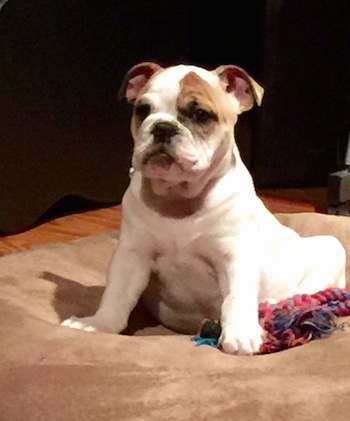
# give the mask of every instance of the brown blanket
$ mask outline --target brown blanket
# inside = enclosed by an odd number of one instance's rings
[[[229,356],[209,346],[196,347],[189,337],[172,333],[157,323],[139,306],[131,319],[128,335],[91,334],[60,327],[60,321],[73,314],[82,315],[92,314],[96,310],[103,288],[107,267],[117,242],[115,233],[85,238],[68,243],[50,245],[5,256],[0,259],[0,319],[0,420],[12,421],[17,420],[205,420],[215,419],[244,421],[249,420],[348,420],[350,416],[350,335],[347,329],[333,333],[330,337],[279,353],[249,357]],[[342,240],[350,257],[350,218],[308,214],[278,215],[283,222],[305,235],[316,233],[332,233]]]

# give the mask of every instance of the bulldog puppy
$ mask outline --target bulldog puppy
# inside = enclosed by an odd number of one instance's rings
[[[107,284],[99,309],[93,317],[67,319],[62,325],[87,331],[120,332],[126,328],[130,313],[140,298],[152,314],[164,325],[178,332],[189,334],[195,334],[204,318],[221,319],[222,333],[219,342],[224,352],[231,354],[250,355],[258,352],[263,339],[263,331],[258,320],[258,303],[268,301],[276,301],[301,293],[313,293],[330,286],[345,287],[345,251],[338,240],[329,236],[302,238],[294,231],[281,225],[257,197],[251,176],[242,161],[234,137],[234,128],[238,115],[262,101],[263,89],[242,69],[234,65],[224,65],[211,72],[195,66],[183,65],[164,68],[154,63],[139,63],[128,71],[120,92],[134,106],[131,127],[134,143],[132,163],[134,171],[122,203],[122,220],[119,243],[109,269]]]

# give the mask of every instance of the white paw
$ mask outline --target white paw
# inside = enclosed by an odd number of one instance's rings
[[[252,355],[258,353],[263,342],[264,331],[258,323],[254,323],[250,327],[246,326],[240,327],[238,330],[237,325],[233,324],[229,324],[223,327],[221,335],[219,339],[219,344],[225,353],[231,354],[242,355]]]
[[[82,330],[88,332],[95,332],[116,333],[104,323],[100,319],[95,316],[79,318],[73,316],[68,319],[64,320],[61,324],[61,326],[68,327],[75,329]]]

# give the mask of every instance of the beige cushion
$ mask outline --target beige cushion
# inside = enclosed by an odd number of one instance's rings
[[[60,327],[60,321],[73,314],[82,315],[92,314],[96,310],[102,292],[108,265],[117,242],[115,233],[85,238],[68,243],[50,245],[5,256],[0,259],[0,389],[0,420],[172,420],[314,420],[348,420],[350,411],[350,335],[348,330],[337,332],[327,338],[279,353],[249,357],[230,356],[208,346],[196,347],[188,336],[174,334],[158,324],[140,307],[134,312],[129,331],[135,333],[131,336],[123,335],[91,334]],[[330,233],[337,235],[343,242],[350,257],[350,218],[307,213],[278,216],[282,221],[303,234]]]

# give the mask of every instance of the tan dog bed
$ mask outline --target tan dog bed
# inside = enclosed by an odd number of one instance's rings
[[[209,346],[196,347],[188,336],[175,334],[161,326],[139,306],[132,315],[128,335],[92,334],[61,327],[59,322],[71,315],[89,315],[96,310],[102,292],[108,265],[117,241],[115,233],[83,238],[69,243],[54,244],[8,255],[0,258],[0,298],[1,304],[0,341],[0,420],[12,421],[17,420],[207,420],[215,419],[244,421],[249,420],[348,420],[350,416],[350,333],[347,329],[333,333],[330,337],[277,353],[248,357],[239,357],[227,355]],[[306,213],[278,215],[281,221],[304,235],[327,233],[336,235],[347,249],[348,259],[347,274],[350,279],[350,218]]]

